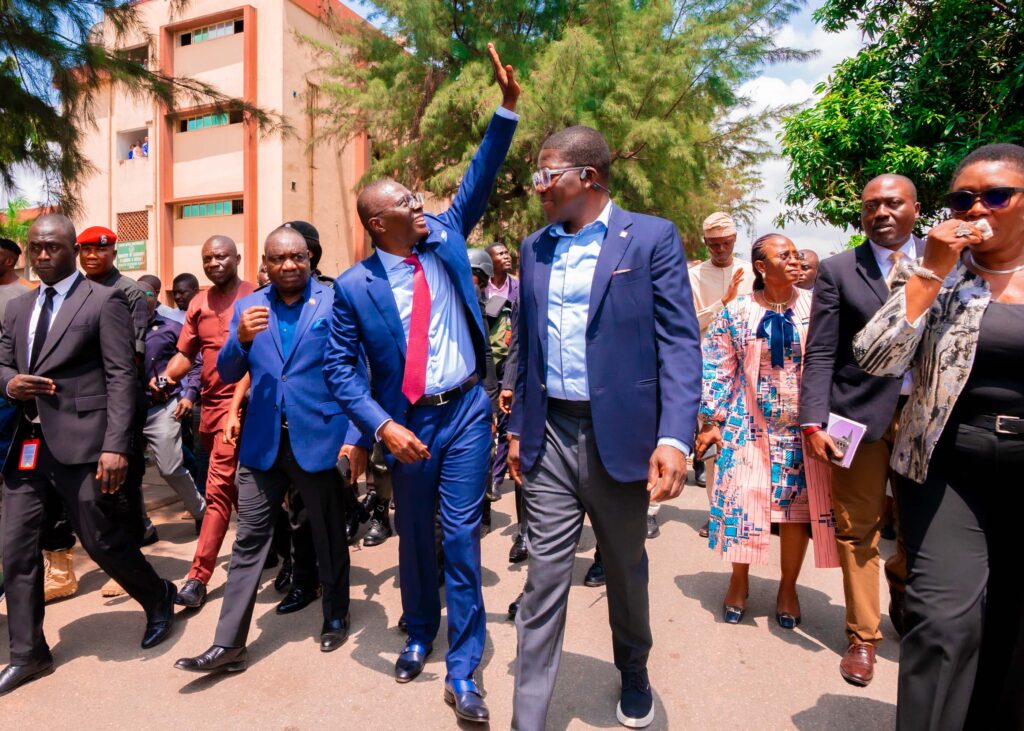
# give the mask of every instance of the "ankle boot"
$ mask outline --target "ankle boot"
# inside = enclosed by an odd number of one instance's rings
[[[44,601],[49,602],[54,600],[71,596],[77,592],[78,582],[73,569],[73,548],[43,553],[44,559]]]

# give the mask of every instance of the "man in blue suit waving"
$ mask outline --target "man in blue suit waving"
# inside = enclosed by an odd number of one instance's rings
[[[238,477],[239,521],[221,613],[213,646],[199,656],[178,660],[176,668],[197,672],[245,670],[246,643],[261,573],[269,551],[277,514],[289,484],[300,490],[308,514],[322,583],[324,621],[320,637],[320,651],[328,652],[338,648],[346,639],[349,627],[349,558],[342,504],[343,482],[335,467],[350,424],[327,389],[323,374],[330,315],[334,301],[332,288],[311,278],[310,255],[305,238],[296,230],[282,225],[267,237],[264,258],[271,285],[237,301],[228,337],[217,358],[218,373],[226,383],[236,383],[248,373],[251,377],[251,395],[241,437]]]
[[[550,224],[522,243],[516,389],[508,431],[512,436],[508,463],[514,478],[523,481],[530,552],[527,584],[516,619],[518,639],[513,727],[519,731],[539,731],[544,728],[560,657],[573,562],[585,514],[589,516],[604,560],[615,664],[623,679],[617,718],[626,727],[642,728],[654,720],[653,699],[646,668],[652,641],[649,620],[646,514],[649,502],[673,498],[682,491],[696,420],[702,374],[698,327],[691,296],[683,248],[674,225],[668,220],[627,212],[610,201],[609,183],[611,156],[603,136],[589,127],[572,127],[553,134],[543,143],[533,181]]]
[[[374,437],[389,450],[398,530],[401,595],[409,638],[394,668],[398,682],[409,682],[421,672],[441,623],[434,536],[435,515],[439,504],[443,536],[449,644],[444,698],[464,721],[486,722],[490,715],[473,677],[485,645],[485,613],[482,599],[479,534],[491,439],[491,407],[482,385],[489,343],[482,322],[466,249],[466,237],[482,216],[496,176],[507,154],[518,119],[514,111],[520,91],[511,66],[503,66],[492,44],[488,49],[503,96],[502,106],[496,112],[448,210],[436,216],[423,213],[421,198],[393,180],[370,183],[356,201],[360,219],[378,251],[336,279],[334,315],[325,371],[332,392],[365,440],[345,447],[357,476],[366,465],[366,447]],[[372,389],[357,369],[363,352],[372,373]]]

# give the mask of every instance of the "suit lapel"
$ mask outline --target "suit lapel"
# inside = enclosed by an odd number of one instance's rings
[[[312,323],[315,315],[321,308],[325,300],[323,286],[314,280],[311,284],[309,296],[303,305],[293,338],[292,348],[288,356],[285,360],[285,366],[291,360],[298,348],[300,342]]]
[[[368,271],[367,282],[368,293],[378,310],[384,322],[394,339],[404,360],[407,345],[403,327],[391,287],[382,263],[379,257],[374,254],[369,257],[363,262]]]
[[[631,217],[627,213],[617,206],[613,205],[610,216],[607,234],[602,246],[595,269],[592,283],[588,319],[588,327],[597,313],[609,286],[613,273],[629,247],[633,236],[628,230],[632,223]]]
[[[32,372],[37,372],[40,366],[53,351],[72,321],[91,294],[91,288],[85,281],[84,276],[78,276],[61,305],[55,318],[52,322],[39,356],[38,363],[32,364]],[[31,315],[31,308],[28,314]]]
[[[272,289],[272,285],[262,292],[269,312],[268,323],[268,329],[280,357],[284,361],[283,343],[280,338],[279,324],[276,312],[273,303],[273,299],[271,293]]]
[[[533,287],[537,316],[537,333],[541,343],[542,363],[547,363],[547,337],[548,303],[552,261],[558,237],[553,234],[550,225],[547,230],[537,238],[533,245],[535,249],[535,266],[533,274]]]
[[[889,296],[889,289],[882,275],[869,242],[865,242],[855,249],[856,265],[857,272],[882,303],[886,302]]]

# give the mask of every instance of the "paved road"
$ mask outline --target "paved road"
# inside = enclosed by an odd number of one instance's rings
[[[149,653],[139,649],[144,615],[127,598],[104,600],[98,591],[107,578],[79,551],[76,564],[82,584],[78,596],[47,606],[46,631],[58,664],[57,673],[0,699],[0,729],[199,729],[451,729],[459,726],[442,700],[444,628],[423,676],[401,687],[393,681],[392,665],[404,641],[396,626],[401,613],[397,576],[397,538],[375,548],[352,549],[352,636],[343,648],[331,654],[319,653],[316,641],[322,619],[316,605],[288,618],[275,615],[274,572],[265,572],[250,637],[250,668],[243,674],[209,677],[186,674],[172,668],[175,659],[201,652],[210,645],[220,608],[232,531],[213,577],[209,602],[198,614],[182,614],[171,639]],[[681,497],[661,510],[662,535],[649,543],[654,648],[649,669],[658,711],[653,729],[881,729],[894,727],[897,644],[887,619],[874,684],[857,690],[840,679],[837,668],[844,645],[841,578],[838,570],[815,570],[809,556],[801,582],[802,626],[788,633],[773,622],[779,546],[774,545],[772,566],[752,568],[748,618],[739,626],[724,625],[718,614],[727,581],[727,568],[695,533],[707,516],[704,490],[689,486]],[[550,729],[614,728],[619,678],[613,664],[604,590],[581,586],[595,542],[587,527],[579,549],[559,682],[549,721]],[[508,495],[494,506],[494,529],[482,541],[489,636],[481,674],[495,729],[510,728],[512,668],[516,645],[514,626],[505,620],[505,609],[525,582],[525,565],[508,565],[513,499]],[[181,504],[170,504],[151,512],[163,540],[146,550],[160,574],[180,582],[187,572],[195,541],[193,523],[177,520]],[[149,503],[165,502],[166,488],[149,488]],[[0,603],[0,633],[6,634],[6,606]],[[7,642],[0,642],[0,663],[8,663]]]

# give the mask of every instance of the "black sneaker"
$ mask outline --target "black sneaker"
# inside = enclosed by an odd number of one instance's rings
[[[651,724],[654,718],[653,696],[646,669],[639,671],[628,671],[622,673],[622,687],[620,699],[616,712],[619,723],[628,728],[644,728]]]

